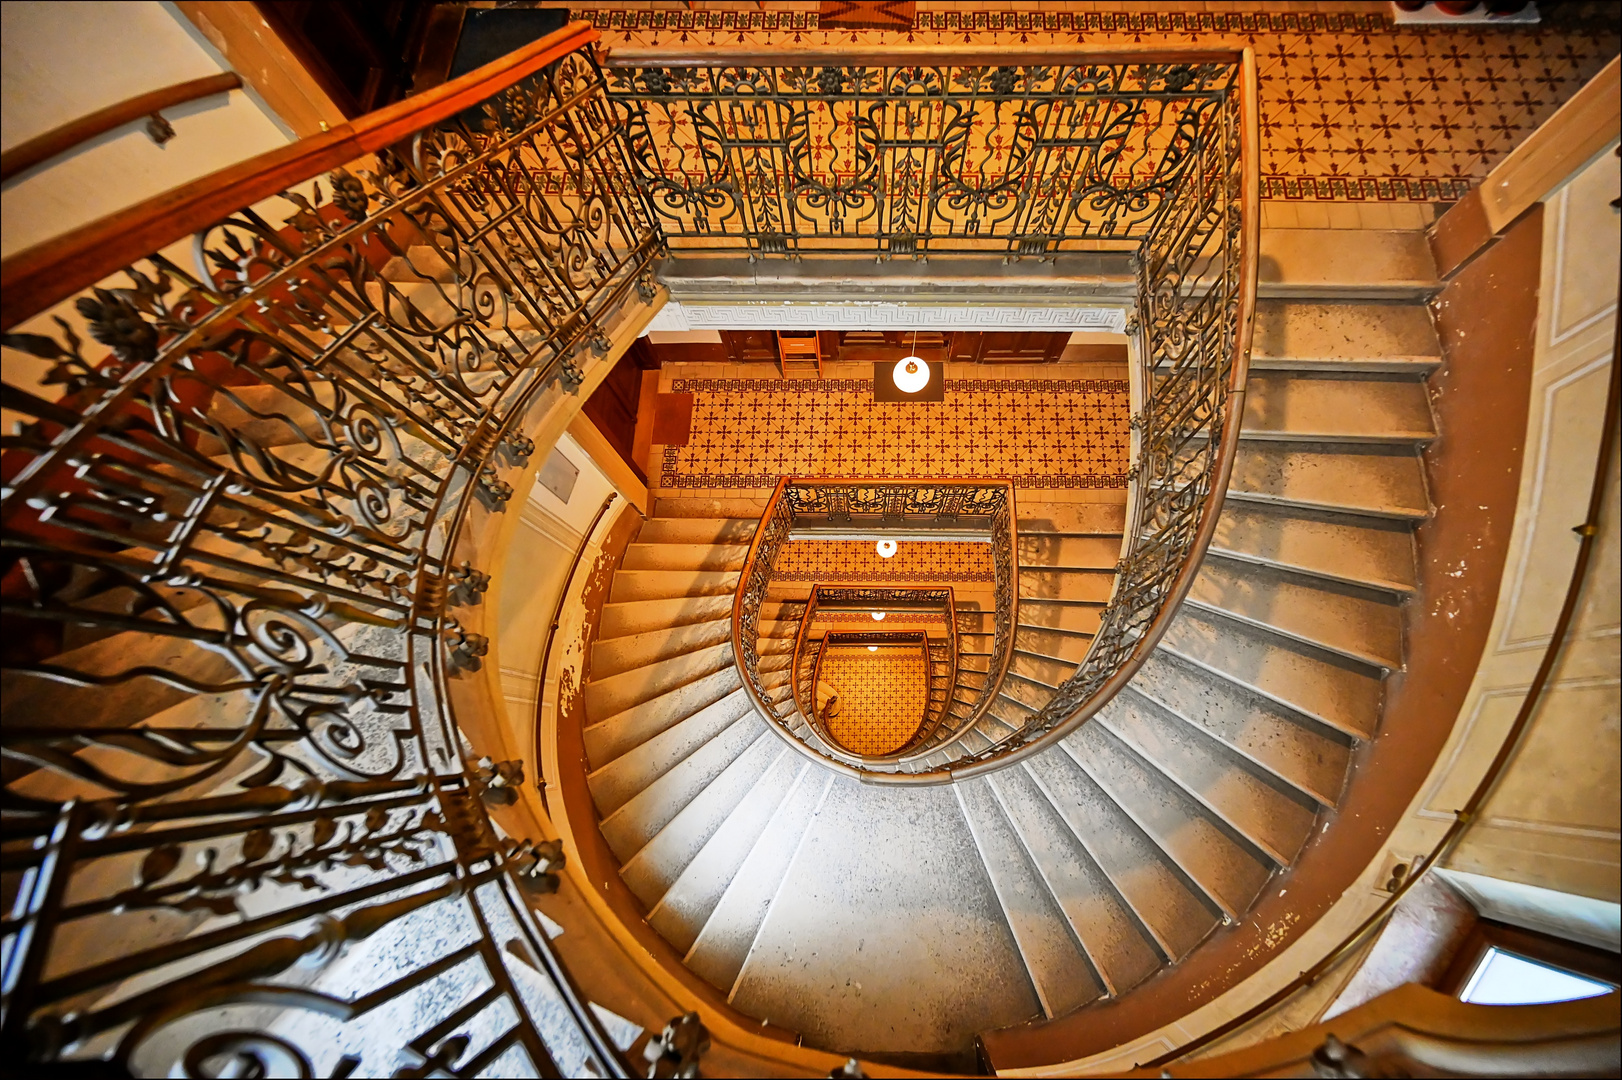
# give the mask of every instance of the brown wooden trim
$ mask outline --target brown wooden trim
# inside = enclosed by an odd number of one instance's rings
[[[309,137],[345,122],[347,117],[284,40],[275,32],[251,0],[176,0],[175,7],[218,52],[232,69],[241,74],[246,83],[296,137]]]
[[[1440,278],[1449,279],[1500,237],[1535,204],[1539,203],[1622,133],[1622,58],[1615,58],[1526,139],[1492,169],[1485,180],[1447,211],[1430,230],[1430,242]]]
[[[101,135],[158,113],[162,110],[239,88],[243,85],[241,77],[233,71],[176,84],[129,98],[52,129],[9,150],[0,155],[0,181],[8,180],[18,174],[68,152]]]
[[[336,128],[217,171],[12,256],[0,264],[0,329],[5,331],[146,256],[208,226],[238,210],[361,157],[393,145],[424,128],[455,115],[599,38],[588,22],[574,22],[528,46],[457,79]]]
[[[1483,918],[1477,922],[1434,988],[1456,998],[1489,949],[1495,948],[1616,986],[1622,985],[1622,955],[1539,932]]]
[[[1090,50],[1067,46],[1000,49],[990,56],[983,48],[887,45],[879,47],[843,49],[695,49],[688,47],[611,48],[598,57],[605,68],[681,67],[774,67],[869,66],[898,67],[911,65],[985,67],[989,61],[1002,65],[1201,63],[1239,63],[1243,52],[1237,49],[1179,50],[1155,47]]]

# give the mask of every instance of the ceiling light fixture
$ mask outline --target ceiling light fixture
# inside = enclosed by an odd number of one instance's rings
[[[869,645],[867,647],[869,652],[874,652],[878,651],[878,645]]]
[[[873,611],[871,614],[872,619],[876,621],[882,621],[886,618],[886,613],[881,611]]]
[[[882,558],[888,559],[895,555],[897,548],[896,540],[884,539],[876,542],[876,552]]]
[[[898,389],[905,393],[915,394],[923,390],[929,383],[931,375],[928,364],[917,356],[907,356],[898,361],[893,370],[893,380]]]
[[[892,371],[892,379],[898,389],[907,394],[915,394],[921,391],[930,383],[930,370],[927,362],[917,355],[916,343],[917,333],[916,327],[913,333],[911,354],[899,360]]]

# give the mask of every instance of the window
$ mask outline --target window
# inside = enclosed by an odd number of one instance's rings
[[[1515,1005],[1560,1002],[1602,995],[1616,989],[1609,984],[1520,956],[1495,945],[1486,949],[1459,994],[1459,999],[1467,1003],[1487,1005]]]

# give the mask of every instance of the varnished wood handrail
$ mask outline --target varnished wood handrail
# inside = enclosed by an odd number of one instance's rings
[[[581,20],[459,78],[326,132],[250,158],[122,210],[5,259],[0,266],[0,330],[7,330],[140,259],[204,228],[247,206],[362,157],[398,143],[421,130],[475,106],[501,90],[599,39],[599,33]]]
[[[1220,442],[1214,463],[1211,482],[1196,535],[1188,554],[1157,615],[1137,643],[1131,655],[1082,707],[1037,739],[987,760],[950,770],[953,781],[981,775],[1038,754],[1080,728],[1106,706],[1135,677],[1171,626],[1199,571],[1217,527],[1237,452],[1245,405],[1245,391],[1254,324],[1259,263],[1259,127],[1257,113],[1257,70],[1252,49],[1243,49],[1240,67],[1241,153],[1241,189],[1240,274],[1236,324]]]
[[[0,182],[68,152],[101,135],[173,107],[240,88],[243,84],[240,76],[233,71],[176,84],[129,98],[47,131],[0,154]]]

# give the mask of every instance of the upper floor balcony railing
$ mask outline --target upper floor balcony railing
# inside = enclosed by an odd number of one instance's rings
[[[4,927],[5,1043],[41,1060],[110,1058],[132,1072],[386,1073],[400,1067],[471,1075],[504,1060],[513,1072],[630,1072],[533,919],[527,894],[557,888],[561,853],[541,805],[516,764],[476,756],[492,699],[469,678],[487,651],[488,537],[537,438],[550,439],[589,358],[658,293],[652,271],[667,246],[753,253],[1052,256],[1101,244],[1136,253],[1141,380],[1129,538],[1103,628],[1081,668],[1017,734],[981,752],[939,742],[951,764],[908,775],[826,760],[864,775],[929,783],[1009,763],[1081,723],[1131,676],[1176,609],[1210,537],[1238,434],[1256,261],[1255,73],[1247,54],[1008,53],[986,68],[963,56],[609,59],[609,79],[589,51],[596,34],[578,23],[483,69],[348,125],[232,167],[6,260],[0,275],[0,328],[6,331],[4,478],[5,804],[0,861],[13,907]],[[803,507],[783,490],[762,523],[736,609],[735,641],[749,687],[750,606],[770,572],[762,553]],[[988,511],[1002,593],[1014,590],[1012,489]],[[695,158],[671,163],[658,124],[693,123]]]
[[[785,480],[764,515],[734,606],[734,651],[756,706],[800,748],[874,782],[937,783],[1004,766],[1044,748],[1089,720],[1131,679],[1169,626],[1210,542],[1237,448],[1254,308],[1259,223],[1254,61],[1246,51],[1091,53],[1064,49],[1015,50],[987,67],[983,53],[897,49],[822,53],[622,51],[607,57],[609,100],[623,118],[637,182],[675,253],[907,257],[995,255],[1053,260],[1073,252],[1130,251],[1137,279],[1137,301],[1128,325],[1137,340],[1131,489],[1126,537],[1113,591],[1090,651],[1069,677],[1036,702],[1026,692],[1027,715],[970,736],[1006,671],[1018,579],[997,570],[995,676],[965,722],[931,754],[863,760],[838,752],[767,698],[761,685],[753,614],[765,596],[777,548],[819,508],[802,504],[825,484],[832,500],[888,485],[897,500],[930,482]],[[993,549],[1015,544],[1013,517]],[[868,525],[884,517],[875,501]]]

